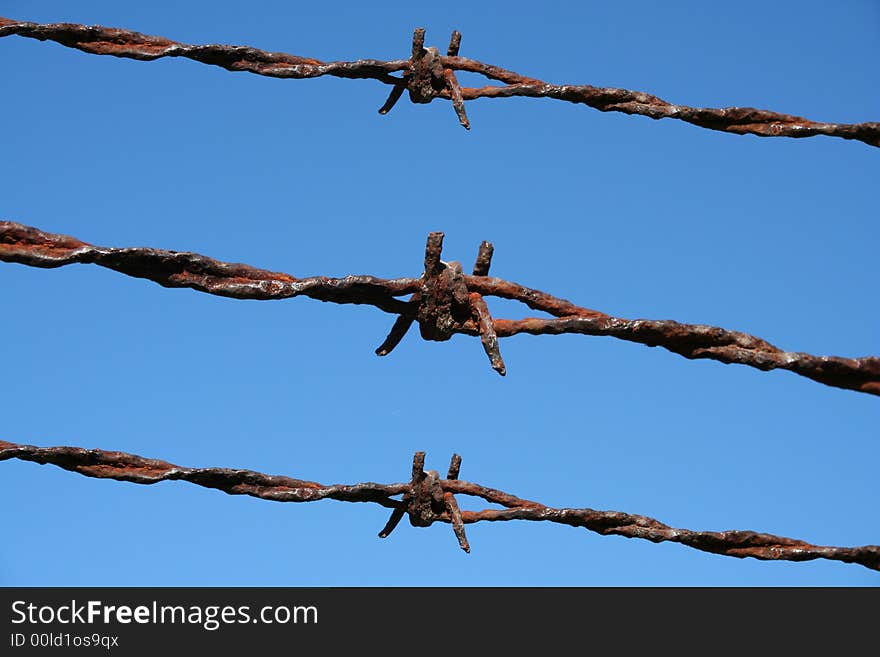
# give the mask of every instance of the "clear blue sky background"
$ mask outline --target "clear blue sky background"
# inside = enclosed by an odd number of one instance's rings
[[[745,137],[545,100],[480,100],[467,105],[474,130],[461,130],[448,102],[416,107],[405,99],[385,118],[376,113],[389,89],[373,81],[270,79],[173,59],[147,63],[89,55],[54,44],[12,37],[0,40],[1,217],[102,244],[189,250],[297,275],[419,275],[428,231],[446,231],[445,257],[471,263],[482,238],[495,243],[494,274],[621,316],[705,323],[751,332],[789,350],[844,356],[878,355],[878,149],[823,137],[800,140]],[[478,340],[460,336],[445,344],[422,342],[415,331],[385,360],[372,354],[394,319],[375,309],[310,301],[246,302],[175,290],[85,265],[49,271],[2,263],[2,439],[41,445],[64,444],[126,451],[187,465],[247,468],[327,482],[406,481],[414,450],[427,450],[429,467],[443,470],[454,451],[463,455],[462,477],[554,505],[613,509],[649,515],[675,526],[705,530],[755,529],[832,545],[878,544],[878,399],[787,374],[698,361],[610,338],[517,336],[501,343],[510,374],[502,379],[489,368]],[[174,482],[147,486],[89,479],[51,467],[11,461],[0,464],[0,585],[878,585],[878,574],[853,565],[740,560],[541,523],[470,525],[471,556],[460,552],[447,525],[415,531],[405,523],[384,542],[376,537],[388,514],[379,507],[331,502],[280,505]],[[327,59],[406,58],[414,26],[426,26],[428,43],[444,48],[452,28],[463,32],[462,54],[551,81],[627,87],[695,106],[755,106],[838,123],[879,120],[880,7],[875,1],[746,3],[735,10],[712,3],[469,3],[107,2],[0,1],[0,15],[43,22],[66,21],[119,26],[188,42],[243,44]],[[495,316],[517,318],[534,313],[516,304],[489,299]],[[428,179],[443,181],[443,195],[426,186]]]

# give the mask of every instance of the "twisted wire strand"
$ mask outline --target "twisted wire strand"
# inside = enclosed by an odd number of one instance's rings
[[[448,478],[431,480],[439,488],[449,511],[414,518],[418,511],[404,508],[404,501],[416,495],[416,482],[423,473],[424,453],[418,452],[413,462],[418,464],[412,482],[384,484],[369,482],[350,485],[326,485],[311,481],[239,469],[217,468],[191,468],[122,452],[64,446],[46,447],[18,444],[0,440],[0,461],[14,459],[56,466],[85,476],[148,485],[164,481],[183,481],[235,495],[247,495],[275,502],[311,502],[328,499],[346,502],[373,503],[396,511],[379,536],[386,537],[405,513],[410,512],[412,526],[427,526],[437,521],[452,524],[461,547],[470,552],[463,528],[467,524],[516,520],[552,522],[587,529],[601,535],[613,535],[658,542],[674,542],[698,550],[731,557],[796,562],[823,559],[852,563],[880,572],[880,546],[840,547],[814,545],[805,541],[750,531],[698,531],[674,528],[650,517],[615,511],[603,511],[586,508],[554,508],[501,491],[458,479],[461,459],[455,454]],[[474,496],[505,508],[476,511],[460,511],[452,495]],[[403,494],[404,500],[393,499]]]
[[[478,311],[475,316],[458,321],[451,317],[447,335],[423,332],[425,339],[444,340],[454,333],[481,336],[493,368],[502,375],[507,371],[498,351],[498,339],[523,333],[534,335],[577,334],[612,337],[649,346],[658,346],[689,359],[707,359],[729,364],[741,364],[765,371],[782,369],[827,385],[880,396],[880,357],[846,358],[785,351],[753,335],[711,326],[680,323],[672,320],[624,319],[580,306],[546,293],[495,277],[450,273],[463,288],[468,311]],[[451,292],[446,288],[427,288],[430,270],[418,278],[385,279],[367,275],[298,278],[286,273],[271,272],[246,265],[226,263],[200,254],[142,247],[122,248],[96,246],[69,236],[49,233],[19,223],[0,221],[0,261],[50,269],[73,264],[95,264],[134,277],[148,279],[168,288],[188,288],[229,298],[268,300],[304,296],[321,301],[343,304],[367,304],[399,317],[385,343],[376,351],[380,356],[389,353],[416,319],[422,324],[441,323],[441,313],[449,311],[451,300],[439,295]],[[513,299],[554,318],[493,319],[481,298],[475,301],[473,295]],[[443,233],[431,233],[429,247],[438,264]],[[408,294],[415,295],[408,301],[395,298]]]
[[[668,118],[682,121],[710,130],[767,137],[801,138],[822,135],[860,141],[874,147],[880,146],[880,121],[851,124],[821,122],[773,111],[746,107],[706,108],[674,104],[651,94],[619,88],[553,84],[458,55],[462,35],[455,31],[445,57],[424,47],[424,29],[417,28],[413,41],[413,55],[410,59],[384,61],[373,59],[328,62],[285,53],[263,51],[253,47],[212,44],[193,45],[119,28],[65,23],[43,24],[0,17],[0,37],[15,35],[42,41],[51,41],[89,53],[148,61],[169,57],[181,57],[233,71],[244,71],[269,77],[299,79],[327,76],[351,79],[372,79],[394,87],[392,94],[380,110],[381,115],[388,112],[406,88],[410,89],[413,102],[424,103],[438,97],[452,101],[462,127],[470,128],[463,104],[474,99],[519,97],[546,98],[586,105],[603,112],[619,112],[656,119]],[[476,73],[503,84],[499,86],[459,87],[454,71]],[[439,68],[432,71],[418,65],[430,50],[437,55],[431,59]]]

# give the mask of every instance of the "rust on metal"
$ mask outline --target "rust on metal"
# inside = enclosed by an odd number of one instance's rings
[[[417,278],[384,279],[367,275],[338,278],[319,276],[304,278],[216,260],[203,255],[141,247],[119,248],[96,246],[68,236],[53,234],[17,223],[0,221],[0,260],[48,269],[78,263],[96,264],[134,277],[149,279],[165,287],[188,288],[229,298],[269,300],[304,296],[326,302],[369,305],[398,316],[387,338],[375,353],[384,357],[400,342],[413,322],[417,322],[425,340],[444,341],[459,333],[480,337],[493,369],[504,375],[506,369],[498,347],[498,339],[523,333],[534,335],[578,334],[610,337],[665,349],[689,359],[709,359],[728,364],[742,364],[761,370],[786,370],[829,386],[880,395],[880,357],[846,358],[785,351],[756,336],[717,327],[660,320],[618,318],[488,274],[493,246],[486,241],[480,246],[474,270],[482,275],[465,275],[459,263],[442,261],[443,232],[431,233],[427,239],[423,274]],[[514,300],[553,317],[512,320],[492,318],[483,298],[489,295]],[[411,294],[406,302],[396,297]]]
[[[459,56],[461,33],[453,32],[445,57],[437,49],[424,46],[425,32],[423,28],[415,29],[410,59],[383,61],[372,59],[330,62],[283,53],[269,52],[246,46],[213,45],[191,45],[123,29],[67,23],[44,24],[0,18],[0,37],[16,35],[43,41],[48,40],[89,53],[150,61],[164,57],[182,57],[234,71],[243,71],[271,77],[301,79],[328,76],[353,79],[371,79],[393,86],[391,93],[379,112],[386,115],[406,90],[414,103],[427,103],[437,98],[450,99],[463,128],[471,127],[464,109],[466,101],[482,98],[530,97],[554,99],[588,106],[603,112],[617,112],[657,119],[676,119],[707,129],[737,134],[750,134],[765,137],[786,137],[799,138],[823,135],[859,141],[875,147],[880,146],[880,122],[845,124],[812,121],[801,117],[748,107],[702,108],[674,104],[647,93],[618,88],[552,84],[495,66]],[[475,73],[503,84],[475,88],[459,86],[454,71]]]
[[[451,524],[461,549],[469,553],[470,547],[464,532],[465,524],[518,520],[552,522],[589,530],[601,535],[613,535],[655,542],[675,542],[694,549],[730,557],[795,562],[823,559],[852,563],[880,572],[880,546],[836,547],[815,545],[805,541],[750,531],[697,531],[675,528],[649,517],[615,511],[603,511],[586,508],[554,508],[477,484],[458,479],[462,457],[454,454],[446,479],[441,479],[436,471],[424,471],[425,453],[418,452],[414,455],[411,479],[408,483],[332,485],[245,470],[221,468],[190,468],[126,453],[71,447],[40,447],[0,441],[0,461],[14,459],[52,465],[90,477],[119,480],[140,484],[153,484],[168,480],[179,480],[237,495],[247,495],[276,502],[310,502],[327,499],[349,502],[367,502],[393,509],[391,518],[379,536],[387,537],[405,514],[413,527],[427,527],[438,521]],[[454,495],[472,496],[505,508],[476,511],[460,511]]]
[[[447,513],[460,547],[468,554],[470,551],[470,546],[467,539],[461,512],[453,493],[444,490],[444,501]],[[453,453],[447,475],[447,480],[457,480],[460,474],[461,462],[461,456]]]

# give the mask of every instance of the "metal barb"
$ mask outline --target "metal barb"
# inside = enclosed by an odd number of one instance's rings
[[[406,514],[406,498],[404,498],[399,507],[395,508],[385,525],[378,535],[379,538],[387,538],[394,530],[402,519]]]
[[[412,309],[412,313],[404,314],[399,315],[395,321],[385,340],[375,351],[376,355],[380,356],[386,356],[399,344],[410,328],[416,317],[420,303],[421,296],[419,292],[415,292],[411,296],[408,302]]]
[[[452,104],[460,123],[466,130],[470,130],[470,123],[466,113],[462,91],[454,71],[452,68],[444,67],[444,76],[447,88]],[[447,56],[452,57],[458,57],[461,41],[461,33],[456,30],[452,32],[449,45],[447,51]]]
[[[470,554],[470,546],[467,539],[461,514],[457,501],[451,492],[446,491],[444,494],[444,501],[453,530],[461,549]],[[456,453],[452,456],[447,476],[447,480],[457,480],[459,476],[461,464],[461,456]]]
[[[412,41],[412,58],[414,59],[423,56],[426,29],[421,27],[414,28],[414,31]]]
[[[425,252],[424,265],[425,275],[436,275],[442,270],[444,266],[441,260],[442,248],[444,237],[444,233],[439,231],[429,233],[426,244]]]
[[[470,307],[478,326],[482,344],[491,364],[492,368],[502,376],[506,376],[506,367],[501,356],[497,336],[492,318],[485,301],[479,293],[473,292],[469,294]]]
[[[452,104],[460,123],[466,130],[470,130],[470,123],[466,113],[461,87],[460,86],[453,70],[448,68],[444,70],[444,78],[451,98]]]
[[[454,57],[458,57],[461,41],[462,36],[459,31],[455,30],[451,33],[450,42],[447,51],[447,56]]]
[[[488,276],[494,251],[494,247],[493,244],[487,241],[483,241],[480,245],[473,270],[473,276]]]
[[[461,465],[462,461],[462,457],[455,452],[451,458],[450,465],[448,469],[447,479],[453,480],[458,479],[460,472]]]
[[[382,107],[378,111],[379,115],[384,115],[391,111],[391,110],[399,100],[406,89],[406,83],[405,80],[399,84],[393,86],[389,95]]]

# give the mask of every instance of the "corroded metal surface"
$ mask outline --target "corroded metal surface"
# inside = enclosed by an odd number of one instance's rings
[[[0,222],[0,260],[44,268],[53,268],[76,263],[95,264],[135,277],[149,279],[165,287],[191,288],[211,294],[241,299],[267,300],[304,296],[324,301],[373,305],[390,313],[408,312],[409,305],[393,297],[415,291],[420,287],[420,279],[381,279],[370,276],[349,276],[342,278],[318,277],[298,278],[282,273],[271,272],[246,265],[222,262],[199,254],[147,248],[115,248],[95,246],[67,236],[53,234],[12,222]]]
[[[785,351],[757,337],[744,333],[706,325],[685,324],[670,320],[631,320],[608,316],[600,317],[570,316],[557,319],[528,318],[521,320],[495,320],[494,326],[498,337],[507,337],[520,333],[539,335],[570,333],[613,337],[654,347],[659,346],[689,359],[709,359],[728,364],[742,364],[764,371],[779,369],[792,372],[827,385],[880,396],[880,357],[847,358],[831,356],[816,356],[806,353]]]
[[[326,76],[375,79],[386,84],[396,84],[400,81],[389,74],[410,69],[410,60],[389,61],[363,60],[347,62],[325,62],[312,58],[302,57],[285,53],[269,52],[245,46],[205,45],[191,45],[156,36],[151,36],[124,29],[67,23],[39,24],[0,17],[0,37],[17,35],[42,41],[51,41],[92,54],[108,55],[145,61],[150,61],[166,57],[181,57],[233,71],[244,71],[271,77],[300,79]]]
[[[247,495],[278,502],[310,502],[325,499],[348,501],[372,502],[395,509],[399,503],[389,497],[410,490],[407,484],[382,485],[369,483],[353,485],[324,485],[309,481],[282,476],[269,475],[247,470],[220,468],[186,468],[163,461],[120,452],[72,447],[51,447],[43,448],[0,441],[0,461],[16,458],[41,464],[50,464],[90,477],[112,479],[140,484],[152,484],[167,480],[182,480],[209,488],[215,488],[234,495]]]
[[[745,365],[764,371],[783,369],[827,385],[880,396],[880,357],[843,358],[786,351],[752,335],[711,326],[679,323],[671,320],[623,319],[583,307],[540,291],[492,276],[463,274],[460,263],[441,261],[443,233],[430,233],[426,247],[424,272],[420,278],[385,279],[364,275],[339,278],[321,277],[297,278],[244,265],[221,262],[199,254],[146,248],[116,248],[95,246],[67,236],[49,233],[13,222],[0,222],[0,260],[48,269],[76,263],[96,264],[132,276],[149,279],[166,287],[185,287],[225,297],[268,300],[304,296],[327,302],[372,305],[398,317],[385,341],[375,352],[386,356],[402,339],[413,322],[418,322],[423,338],[442,342],[457,333],[479,336],[493,368],[502,375],[507,372],[498,347],[498,339],[518,334],[549,335],[568,333],[611,337],[663,348],[689,359],[705,359]],[[489,295],[520,301],[532,309],[550,314],[553,318],[493,319],[484,300]],[[488,274],[493,246],[486,241],[480,247],[474,271]],[[412,293],[408,302],[395,298]]]
[[[387,537],[404,516],[409,516],[411,526],[425,527],[437,522],[451,523],[461,548],[469,553],[470,547],[464,532],[464,525],[478,522],[519,520],[552,522],[587,529],[602,535],[614,535],[660,542],[674,542],[702,551],[738,558],[750,557],[762,560],[799,561],[825,559],[857,564],[880,572],[880,546],[838,547],[814,545],[805,541],[762,533],[735,530],[716,532],[673,528],[653,518],[616,511],[603,511],[586,508],[554,508],[480,485],[458,479],[462,459],[454,454],[446,479],[440,479],[436,471],[424,471],[425,453],[417,452],[413,460],[412,476],[409,483],[332,485],[245,470],[221,468],[189,468],[125,453],[72,447],[39,447],[0,441],[0,461],[14,459],[54,465],[89,477],[112,479],[150,485],[165,480],[181,480],[235,495],[248,495],[277,502],[309,502],[325,499],[353,502],[369,502],[393,509],[392,515],[379,537]],[[506,508],[477,511],[460,511],[454,495],[474,496]]]
[[[791,115],[747,107],[701,108],[674,104],[647,93],[616,88],[551,84],[498,67],[459,56],[461,33],[453,32],[445,57],[437,49],[424,47],[424,28],[415,30],[411,59],[384,61],[368,59],[344,62],[328,62],[284,53],[268,52],[246,46],[208,45],[191,45],[123,29],[65,23],[41,24],[0,18],[0,37],[15,35],[41,40],[49,40],[90,53],[142,60],[153,60],[165,57],[182,57],[234,71],[244,71],[272,77],[302,79],[327,75],[343,78],[369,78],[394,87],[380,114],[388,113],[406,89],[414,103],[427,103],[438,97],[451,100],[461,126],[470,127],[464,108],[465,101],[481,98],[502,98],[516,96],[553,99],[587,105],[604,112],[612,111],[658,119],[667,118],[680,120],[711,130],[768,137],[807,137],[823,135],[861,141],[875,147],[880,146],[880,122],[849,124],[818,122]],[[504,86],[459,87],[454,71],[477,73],[500,83]]]

